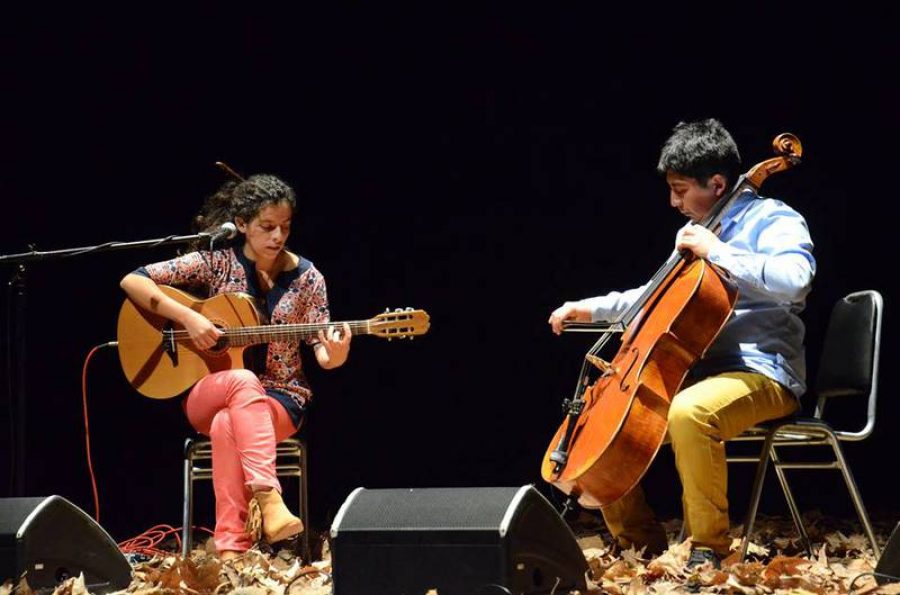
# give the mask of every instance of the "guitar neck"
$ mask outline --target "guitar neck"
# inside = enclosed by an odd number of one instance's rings
[[[345,322],[329,322],[325,323],[275,325],[250,326],[224,329],[225,336],[229,339],[229,343],[236,346],[257,344],[296,339],[303,339],[317,336],[319,331],[325,331],[330,327],[341,328]],[[347,321],[353,335],[372,334],[370,321],[366,320],[359,321]]]

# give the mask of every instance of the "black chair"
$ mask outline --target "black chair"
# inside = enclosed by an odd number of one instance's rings
[[[304,525],[304,531],[300,538],[301,554],[305,562],[310,561],[308,494],[307,489],[308,451],[305,441],[295,438],[289,438],[278,443],[276,449],[276,477],[296,477],[299,481],[299,516]],[[199,480],[212,480],[212,448],[209,440],[196,440],[188,437],[185,442],[184,475],[183,525],[182,534],[182,554],[187,558],[192,547],[193,503],[193,483]]]
[[[757,469],[745,522],[741,551],[741,560],[746,556],[768,466],[771,461],[788,504],[796,528],[809,552],[813,554],[811,544],[785,474],[785,469],[835,469],[841,471],[861,523],[872,545],[875,556],[879,557],[879,547],[865,507],[840,445],[844,441],[862,441],[872,434],[875,424],[883,299],[878,291],[868,290],[849,294],[835,304],[829,321],[813,393],[818,397],[813,417],[795,416],[772,421],[750,429],[732,441],[764,441],[759,456],[744,457],[728,456],[728,462],[757,463]],[[826,402],[837,400],[847,401],[854,400],[867,407],[866,424],[858,431],[836,430],[823,418]],[[784,447],[802,447],[807,446],[832,446],[833,460],[821,462],[790,462],[782,460],[777,449]]]

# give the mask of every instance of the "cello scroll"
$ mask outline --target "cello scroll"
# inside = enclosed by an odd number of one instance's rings
[[[764,161],[756,165],[747,172],[746,179],[758,190],[763,183],[770,175],[784,171],[800,163],[802,154],[802,144],[798,137],[790,133],[781,133],[773,141],[773,149],[777,156]]]

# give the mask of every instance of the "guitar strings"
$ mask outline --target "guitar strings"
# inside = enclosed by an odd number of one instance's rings
[[[296,336],[300,338],[316,334],[321,330],[325,330],[332,327],[340,329],[343,323],[328,322],[330,323],[317,323],[298,325],[268,325],[248,327],[227,328],[222,329],[226,337],[233,338],[243,338],[266,337],[278,338]],[[346,321],[352,331],[362,331],[371,332],[371,321],[366,320],[362,321]],[[170,330],[163,331],[164,335],[178,341],[189,339],[188,333],[185,329]],[[407,321],[396,320],[391,322],[395,324]]]
[[[272,326],[265,325],[246,327],[229,327],[221,329],[227,336],[255,335],[276,334],[282,335],[285,334],[299,334],[316,333],[320,330],[325,330],[330,327],[342,328],[342,324],[328,323],[317,323],[308,325],[302,325],[302,328],[291,328],[301,325],[270,325]],[[366,321],[347,321],[352,330],[366,330]],[[176,330],[168,330],[164,332],[174,335],[177,338],[187,336],[187,331],[183,329]]]

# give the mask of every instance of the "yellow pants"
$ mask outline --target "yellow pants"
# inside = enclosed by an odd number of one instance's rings
[[[668,439],[674,451],[677,470],[683,486],[682,502],[685,522],[691,533],[695,545],[710,547],[721,555],[727,554],[731,540],[728,536],[729,523],[727,493],[727,469],[724,442],[760,422],[789,415],[800,406],[791,392],[776,382],[758,373],[746,372],[728,372],[702,380],[679,392],[673,399],[668,416]],[[642,488],[638,485],[618,501],[602,508],[604,518],[611,533],[623,547],[647,545],[649,553],[665,550],[666,534],[646,502]]]

